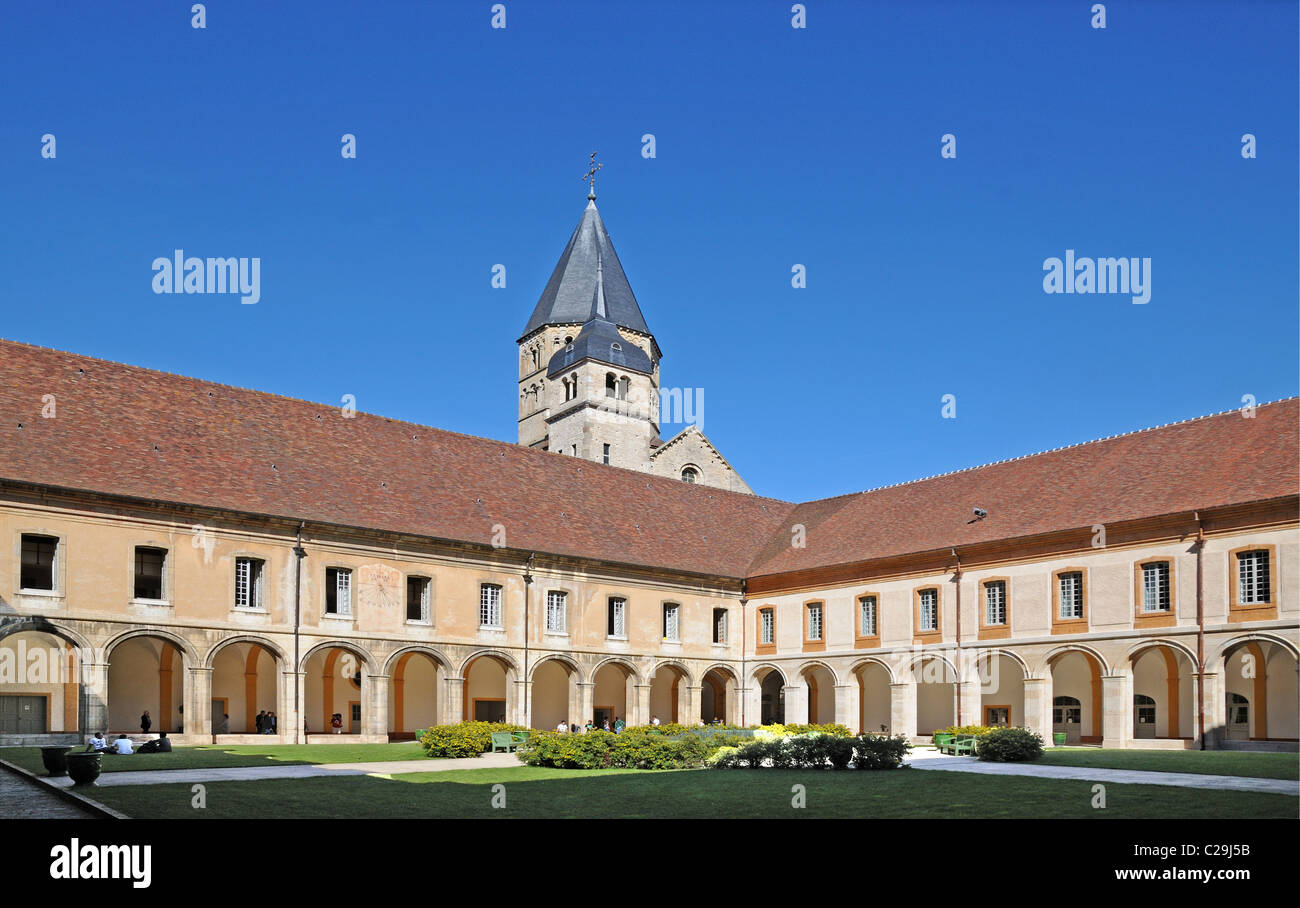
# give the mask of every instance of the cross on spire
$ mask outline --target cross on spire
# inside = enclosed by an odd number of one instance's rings
[[[589,172],[580,179],[589,183],[589,192],[587,197],[589,201],[594,201],[596,197],[595,192],[595,176],[598,170],[602,168],[604,164],[596,164],[595,159],[597,152],[594,151],[590,153]]]

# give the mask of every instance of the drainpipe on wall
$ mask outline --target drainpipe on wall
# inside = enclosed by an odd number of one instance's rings
[[[1197,526],[1196,557],[1196,611],[1197,633],[1197,655],[1198,669],[1197,680],[1198,726],[1201,750],[1206,750],[1205,733],[1205,710],[1204,689],[1205,649],[1203,603],[1203,551],[1205,542],[1204,531],[1198,512],[1193,513]]]
[[[524,646],[523,668],[524,712],[531,720],[530,703],[530,687],[528,683],[529,671],[529,649],[530,587],[533,579],[532,570],[535,558],[535,552],[531,552],[526,560],[523,577],[525,585],[524,595],[525,601]]]
[[[294,703],[295,724],[293,741],[300,744],[299,738],[304,726],[304,720],[301,709],[300,674],[299,670],[300,648],[300,606],[301,564],[307,554],[302,545],[302,533],[306,522],[302,522],[298,528],[295,547],[292,551],[295,556],[295,594],[294,617]]]
[[[956,562],[954,570],[954,581],[956,588],[956,648],[954,656],[955,670],[960,673],[962,669],[960,653],[961,645],[961,590],[960,581],[961,577],[960,558],[954,547],[950,550]],[[956,678],[956,724],[958,728],[962,726],[962,682],[960,674]]]
[[[741,674],[739,681],[739,690],[741,727],[747,727],[746,718],[746,701],[745,692],[747,688],[745,680],[745,656],[747,644],[747,633],[748,621],[744,611],[747,600],[747,581],[742,578],[741,583],[741,594],[739,600],[742,630]]]

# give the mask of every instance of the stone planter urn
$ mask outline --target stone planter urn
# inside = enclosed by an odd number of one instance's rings
[[[67,772],[67,766],[66,757],[71,748],[70,746],[42,746],[41,751],[42,762],[49,777],[64,776]]]
[[[101,763],[102,754],[96,753],[71,753],[66,755],[67,771],[76,786],[89,786],[94,785],[102,770]]]

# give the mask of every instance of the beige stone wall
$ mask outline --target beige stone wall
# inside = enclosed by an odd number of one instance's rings
[[[672,440],[653,456],[651,471],[659,475],[679,479],[684,469],[689,466],[697,470],[699,484],[722,489],[752,494],[752,490],[727,462],[709,444],[687,429],[683,437]]]

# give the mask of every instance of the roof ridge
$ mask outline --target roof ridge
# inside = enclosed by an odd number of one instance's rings
[[[828,497],[798,503],[802,505],[828,502],[900,487],[986,468],[1107,441],[1136,435],[1240,412],[1241,408],[1237,407],[1170,422],[1073,443],[957,469]],[[1299,394],[1255,404],[1256,409],[1300,399]]]

